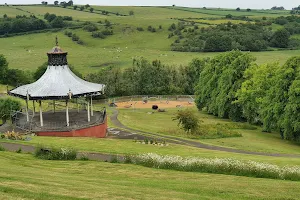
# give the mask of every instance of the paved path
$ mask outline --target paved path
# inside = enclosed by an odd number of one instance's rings
[[[136,130],[128,127],[122,124],[118,119],[118,111],[117,109],[113,109],[113,113],[110,117],[111,120],[114,125],[122,130],[127,130],[127,133],[128,132],[132,132],[136,134],[140,134],[146,136],[146,137],[159,138],[164,140],[169,143],[173,143],[178,144],[185,145],[198,148],[213,150],[221,151],[226,152],[237,153],[253,155],[272,156],[273,157],[283,157],[300,158],[300,155],[291,154],[271,153],[258,152],[254,152],[243,150],[224,147],[210,145],[199,142],[184,139],[171,136],[163,136],[155,133],[151,133],[143,131]]]
[[[124,156],[120,155],[103,154],[101,153],[82,152],[78,152],[77,154],[77,158],[79,159],[83,156],[85,156],[89,158],[91,160],[95,160],[99,161],[110,162],[111,160],[116,158],[116,155],[118,158],[118,160],[124,160]],[[17,150],[22,149],[22,153],[34,153],[35,149],[35,147],[30,145],[26,145],[20,144],[10,143],[0,142],[0,145],[5,148],[6,151],[16,152]]]

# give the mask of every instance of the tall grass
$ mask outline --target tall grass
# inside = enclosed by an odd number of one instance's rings
[[[34,154],[36,158],[47,160],[75,160],[77,156],[77,151],[73,149],[67,148],[49,148],[42,146],[38,146],[37,148],[36,146],[35,154]]]
[[[162,156],[151,153],[132,156],[131,161],[134,164],[155,168],[164,169],[169,169],[181,171],[210,173],[223,174],[242,176],[264,178],[278,179],[287,180],[300,181],[300,167],[280,167],[276,165],[269,164],[256,162],[252,161],[243,161],[232,159],[226,159],[215,158],[211,159],[205,158],[185,158],[178,156]]]

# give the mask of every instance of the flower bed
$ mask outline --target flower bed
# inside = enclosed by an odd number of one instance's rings
[[[250,161],[243,161],[227,158],[224,159],[216,158],[211,159],[207,158],[192,158],[194,157],[185,158],[178,156],[162,156],[151,153],[143,154],[131,157],[131,162],[134,164],[155,168],[164,169],[169,169],[182,171],[197,172],[210,173],[223,174],[252,177],[267,178],[288,180],[299,181],[300,179],[300,167],[288,167],[290,166],[280,167],[275,165]]]

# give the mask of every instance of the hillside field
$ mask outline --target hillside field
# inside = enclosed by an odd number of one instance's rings
[[[108,20],[113,24],[114,35],[110,36],[105,39],[96,39],[91,37],[91,33],[81,29],[73,30],[83,41],[85,45],[79,45],[63,34],[64,30],[57,32],[53,32],[34,34],[5,38],[0,39],[1,46],[0,53],[5,55],[9,63],[9,67],[14,68],[30,70],[34,70],[43,63],[47,61],[46,54],[54,45],[55,36],[58,35],[59,39],[59,43],[64,50],[69,52],[69,63],[84,74],[95,72],[104,67],[112,66],[117,67],[131,67],[133,58],[139,58],[143,57],[151,61],[156,59],[161,61],[166,64],[179,66],[188,64],[194,58],[201,58],[214,56],[219,53],[209,53],[175,52],[170,50],[170,45],[174,42],[173,38],[168,39],[168,28],[173,23],[177,24],[179,19],[200,18],[197,25],[200,27],[208,25],[202,23],[214,24],[231,22],[234,23],[242,23],[244,21],[225,19],[225,15],[230,14],[237,16],[243,15],[247,16],[251,19],[260,18],[264,16],[269,18],[288,15],[288,11],[254,10],[250,12],[218,9],[204,9],[173,7],[108,7],[92,6],[95,10],[94,13],[79,11],[72,8],[66,8],[47,6],[14,6],[8,7],[0,6],[0,14],[1,18],[5,13],[9,16],[20,15],[28,15],[33,14],[40,18],[47,12],[65,16],[65,15],[72,16],[74,20],[96,22]],[[289,57],[299,55],[300,50],[286,50],[282,51],[276,50],[277,51],[257,52],[251,52],[257,59],[257,63],[276,62],[284,63]],[[128,15],[129,11],[134,11],[134,16],[118,16],[114,14],[102,15],[101,10]],[[153,33],[146,30],[148,26],[156,27],[157,32]],[[140,32],[135,29],[141,26],[145,31]],[[276,24],[276,28],[281,27]],[[100,29],[103,25],[99,24]],[[157,28],[161,25],[162,29]]]

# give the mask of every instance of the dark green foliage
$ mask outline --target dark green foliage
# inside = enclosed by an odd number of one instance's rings
[[[134,66],[121,70],[118,68],[109,68],[100,70],[98,73],[89,74],[87,77],[87,80],[98,83],[103,83],[107,85],[106,91],[106,95],[109,96],[141,95],[162,94],[160,95],[182,94],[186,93],[189,94],[193,94],[193,87],[195,83],[194,81],[198,80],[200,72],[203,66],[202,66],[205,60],[194,60],[189,66],[177,68],[164,65],[159,61],[154,61],[151,63],[146,60],[142,59],[143,60],[134,60]]]
[[[11,112],[15,111],[19,111],[21,109],[21,105],[19,101],[14,100],[10,98],[0,98],[0,115],[3,123],[7,122],[5,121],[9,119],[10,119],[11,113]]]
[[[265,29],[263,25],[253,24],[239,24],[237,25],[229,22],[226,24],[222,24],[215,27],[202,28],[198,31],[194,29],[194,32],[190,31],[183,31],[183,33],[177,29],[173,34],[180,35],[184,34],[182,42],[176,42],[171,45],[171,49],[174,51],[179,51],[202,52],[200,51],[209,52],[221,52],[239,49],[240,50],[261,51],[267,49],[273,33],[269,30]]]
[[[237,90],[241,87],[242,83],[244,80],[243,76],[245,70],[253,64],[254,58],[248,54],[237,51],[231,51],[217,56],[208,62],[205,66],[200,75],[200,79],[196,88],[196,103],[197,107],[201,110],[206,107],[207,112],[215,115],[222,118],[229,118],[236,121],[240,121],[243,120],[241,104],[233,103],[237,100],[236,95]]]
[[[104,39],[107,37],[101,32],[93,32],[92,35],[93,38],[97,38]]]
[[[94,12],[94,8],[90,8],[90,12],[93,13]]]
[[[5,85],[6,84],[13,86],[18,86],[31,83],[33,81],[32,74],[31,72],[21,70],[17,69],[8,69],[6,77]]]
[[[82,11],[86,8],[83,6],[82,6],[80,7],[80,11]]]
[[[179,110],[176,115],[173,119],[174,120],[178,121],[178,126],[182,128],[185,132],[190,133],[192,134],[196,132],[199,127],[199,122],[198,118],[193,111],[187,109],[185,110]]]
[[[132,16],[134,15],[134,11],[129,11],[129,15]]]
[[[88,24],[83,27],[83,29],[89,32],[93,32],[98,30],[98,28],[95,24],[91,23]]]
[[[50,22],[52,23],[50,23],[53,28],[61,28],[65,27],[65,23],[64,22],[63,17],[57,17],[52,21]]]
[[[72,35],[72,40],[74,41],[78,41],[79,39],[79,37],[75,34]]]
[[[47,160],[75,160],[77,156],[77,151],[73,149],[65,148],[49,148],[42,146],[37,146],[34,154],[36,158]]]
[[[43,30],[48,28],[47,24],[43,20],[35,18],[35,17],[18,16],[15,18],[6,18],[0,19],[0,35],[15,33],[19,33],[37,30]]]
[[[3,56],[5,55],[0,54],[0,80],[2,84],[6,82],[7,73],[8,69],[8,63],[5,57]]]
[[[276,31],[273,36],[271,41],[271,45],[274,47],[284,48],[288,47],[289,43],[289,41],[290,33],[285,29],[281,29],[277,31]]]
[[[137,30],[139,31],[143,31],[145,30],[141,27],[137,27]]]
[[[17,151],[16,149],[16,153],[22,153],[22,148],[20,147]]]
[[[6,149],[2,146],[0,144],[0,151],[5,151]]]

